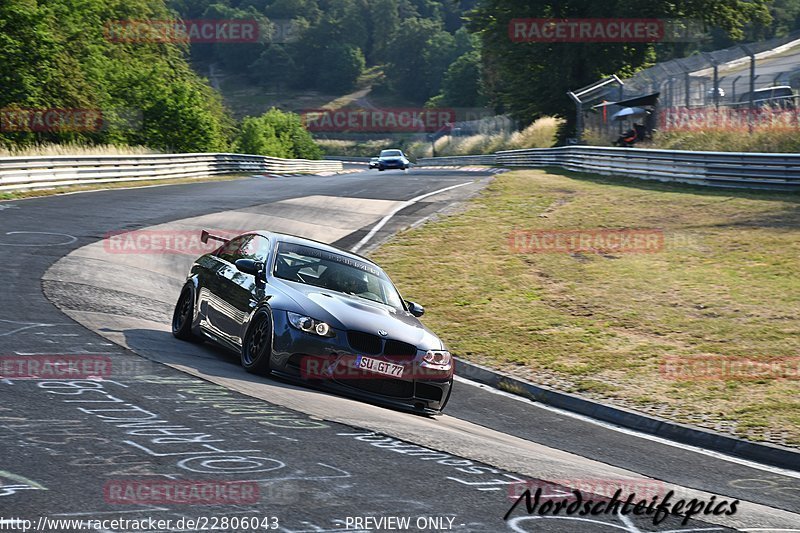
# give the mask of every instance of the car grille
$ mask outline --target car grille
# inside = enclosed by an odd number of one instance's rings
[[[396,379],[382,379],[367,378],[363,379],[350,379],[339,381],[339,383],[367,392],[397,398],[412,398],[414,393],[414,386],[413,382]]]
[[[417,352],[416,346],[389,338],[385,343],[383,351],[384,355],[396,355],[400,356],[404,355],[409,356],[415,356]]]
[[[349,344],[354,350],[368,354],[376,355],[382,353],[383,342],[380,337],[366,333],[354,331],[348,331],[347,335]]]
[[[378,336],[363,332],[353,331],[347,331],[348,342],[353,350],[363,354],[374,355],[409,356],[416,356],[417,350],[416,346],[411,344],[392,339],[385,340]]]

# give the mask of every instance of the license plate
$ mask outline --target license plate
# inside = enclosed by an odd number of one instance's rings
[[[355,367],[364,370],[374,373],[398,378],[402,377],[404,366],[364,356],[358,356],[355,363]]]

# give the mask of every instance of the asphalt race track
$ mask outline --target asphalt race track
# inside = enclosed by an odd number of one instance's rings
[[[459,380],[445,415],[433,418],[397,411],[246,373],[234,356],[212,346],[182,343],[169,335],[168,319],[193,255],[176,253],[130,253],[109,245],[108,234],[132,230],[197,233],[200,228],[243,230],[262,228],[299,234],[348,248],[360,242],[376,224],[387,221],[370,241],[371,245],[478,192],[491,177],[487,172],[417,169],[405,173],[371,171],[327,177],[246,178],[242,180],[95,192],[0,203],[3,290],[0,299],[0,355],[24,359],[55,354],[91,356],[110,363],[110,372],[100,379],[2,379],[0,410],[0,530],[12,530],[14,518],[33,520],[30,531],[73,531],[78,529],[39,520],[73,519],[173,520],[170,525],[146,531],[179,531],[181,518],[217,519],[217,531],[265,530],[231,526],[233,517],[255,519],[281,532],[389,531],[397,523],[374,520],[403,516],[410,520],[407,531],[729,531],[800,531],[800,473],[759,466],[620,431]],[[577,487],[587,499],[611,495],[617,487],[645,498],[673,490],[676,498],[741,502],[733,515],[700,514],[685,525],[675,516],[655,525],[651,516],[609,514],[581,517],[528,516],[521,504],[506,522],[503,518],[522,489],[544,484],[548,496],[557,499]],[[255,492],[234,502],[194,503],[120,503],[118,487],[129,482],[241,482]],[[94,523],[84,531],[133,531]],[[450,188],[406,207],[405,201],[444,188]]]

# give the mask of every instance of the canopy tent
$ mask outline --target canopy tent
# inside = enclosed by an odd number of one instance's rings
[[[615,105],[623,107],[634,107],[655,106],[657,102],[660,92],[656,92],[650,94],[638,96],[613,102],[606,102],[593,106],[593,108],[597,108],[611,106]]]

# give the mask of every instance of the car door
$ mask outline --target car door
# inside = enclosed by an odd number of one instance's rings
[[[239,255],[239,250],[251,239],[253,235],[245,235],[235,238],[226,243],[213,253],[206,256],[209,260],[206,266],[207,271],[206,280],[201,289],[201,304],[205,310],[205,320],[201,325],[214,335],[226,341],[231,340],[226,332],[233,328],[228,324],[233,313],[230,312],[226,294],[229,292],[229,280],[233,277],[234,272],[238,272],[233,264]]]
[[[266,285],[264,271],[257,278],[253,275],[239,271],[235,266],[235,259],[249,259],[266,264],[268,259],[270,243],[266,237],[259,235],[253,235],[252,238],[243,243],[238,249],[232,265],[231,276],[223,275],[220,280],[224,283],[225,299],[228,304],[225,309],[228,314],[225,318],[225,334],[227,339],[238,347],[242,345],[243,325],[253,310],[265,296]]]

